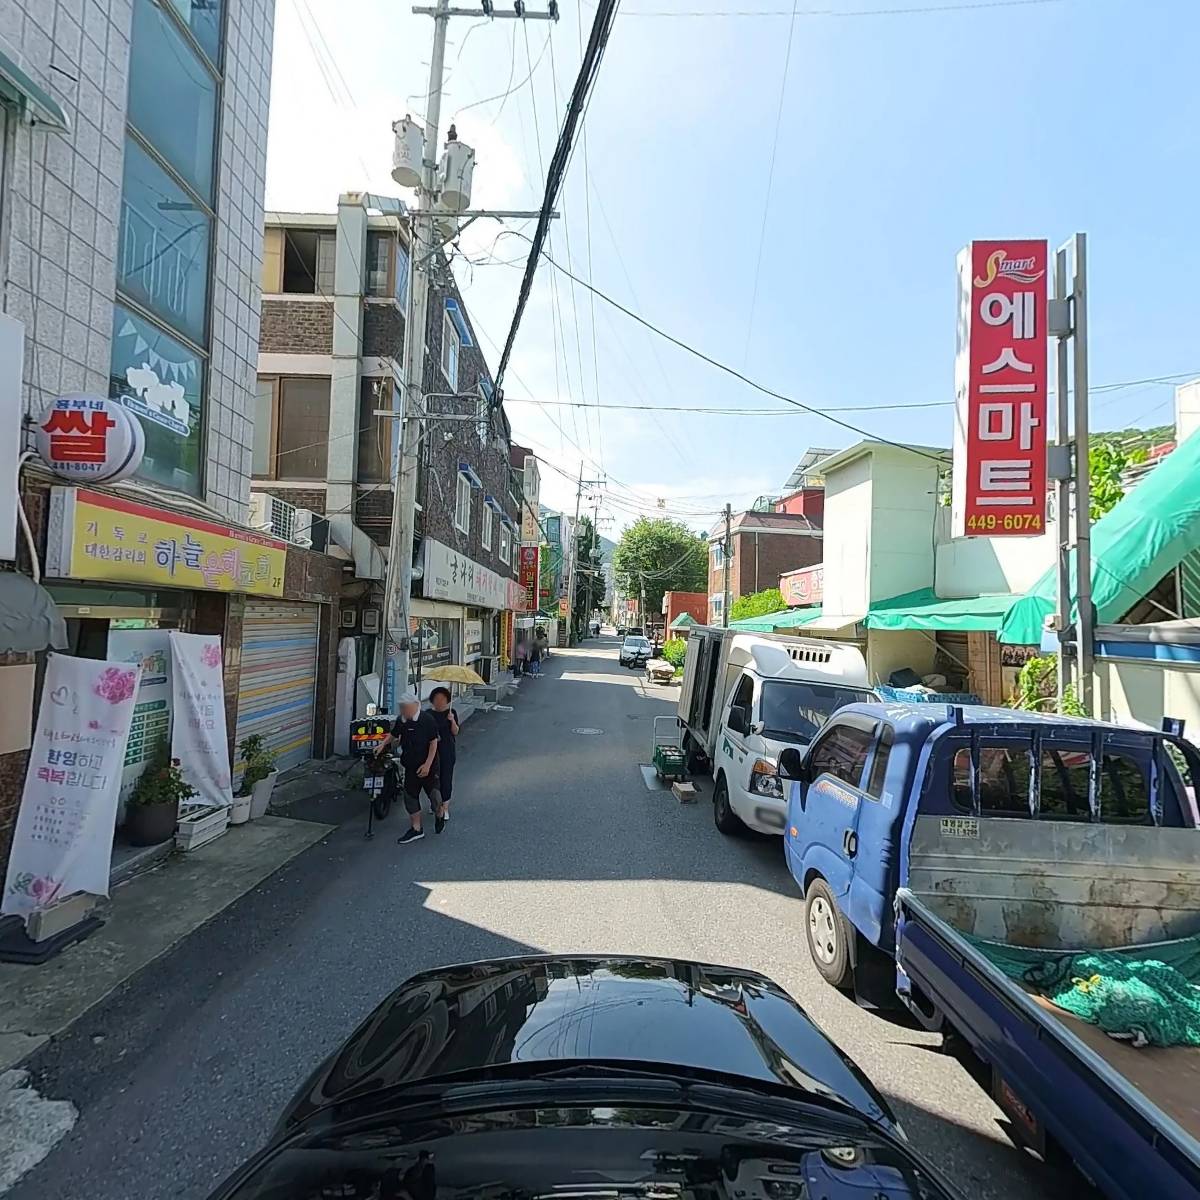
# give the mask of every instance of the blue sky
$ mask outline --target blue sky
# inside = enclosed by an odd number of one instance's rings
[[[952,400],[956,251],[971,238],[1089,235],[1092,385],[1200,371],[1197,216],[1200,212],[1200,95],[1195,84],[1200,7],[1194,0],[1065,0],[936,12],[852,13],[945,5],[953,0],[815,0],[798,4],[754,312],[750,310],[791,10],[790,0],[623,0],[587,118],[588,173],[577,149],[550,252],[579,275],[680,338],[807,405],[869,407],[843,417],[887,438],[950,445],[951,408],[895,409],[890,406]],[[607,473],[613,531],[642,511],[668,513],[703,528],[726,499],[736,506],[778,489],[807,445],[844,446],[856,436],[814,416],[701,416],[670,412],[588,413],[548,403],[598,399],[607,403],[765,408],[775,403],[685,355],[595,300],[596,369],[588,294],[543,266],[520,333],[506,391],[513,428],[549,462],[542,472],[550,504],[574,506],[567,475]],[[423,110],[432,22],[393,0],[278,0],[268,169],[268,208],[333,210],[338,192],[364,187],[397,195],[389,176],[392,118]],[[594,10],[563,0],[560,23],[452,21],[443,125],[456,114],[461,138],[477,148],[475,204],[536,209],[542,188],[535,127],[547,162]],[[510,264],[526,244],[481,221],[464,238],[456,271],[475,325],[502,344],[520,283],[520,265],[472,264],[489,256]],[[1094,429],[1170,421],[1173,387],[1147,384],[1093,397]],[[526,34],[534,78],[504,101],[471,106],[527,76]],[[786,15],[656,17],[637,13],[732,10]]]

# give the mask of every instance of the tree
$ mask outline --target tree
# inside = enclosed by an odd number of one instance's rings
[[[737,620],[761,616],[782,611],[787,607],[778,588],[770,588],[759,592],[740,597],[731,605],[730,620]]]
[[[1125,494],[1121,476],[1130,465],[1145,462],[1148,456],[1145,447],[1134,447],[1130,449],[1112,440],[1091,441],[1088,454],[1088,467],[1090,490],[1090,521],[1097,521],[1115,506]]]
[[[576,543],[578,555],[572,621],[573,628],[578,631],[584,630],[594,608],[603,608],[606,600],[606,580],[601,572],[602,558],[599,536],[590,518],[585,515],[580,518]]]
[[[613,557],[614,575],[624,594],[639,600],[643,613],[660,611],[663,594],[667,591],[707,592],[708,572],[708,546],[705,538],[690,531],[683,524],[669,519],[641,517],[623,533]]]

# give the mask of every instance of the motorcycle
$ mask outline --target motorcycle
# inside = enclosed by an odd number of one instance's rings
[[[398,793],[400,782],[400,765],[390,748],[381,755],[377,753],[390,727],[390,718],[372,717],[352,724],[350,738],[352,754],[363,763],[362,787],[369,799],[366,839],[373,839],[373,823],[375,819],[384,820],[389,815],[393,799]]]
[[[310,1077],[283,1111],[265,1147],[213,1193],[209,1200],[266,1200],[277,1197],[471,1197],[514,1198],[568,1196],[583,1200],[855,1200],[886,1195],[891,1200],[952,1200],[955,1194],[912,1149],[885,1098],[778,985],[753,972],[680,960],[605,955],[527,956],[439,968],[416,975],[391,994]]]

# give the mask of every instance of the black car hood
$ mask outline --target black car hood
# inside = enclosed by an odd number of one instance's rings
[[[417,975],[398,988],[317,1071],[285,1111],[278,1130],[284,1134],[322,1110],[350,1105],[386,1088],[394,1100],[405,1088],[509,1064],[601,1062],[662,1065],[795,1090],[798,1096],[836,1097],[870,1121],[891,1127],[895,1122],[884,1100],[857,1067],[841,1053],[782,989],[758,973],[679,960],[602,956],[510,958],[445,968]]]

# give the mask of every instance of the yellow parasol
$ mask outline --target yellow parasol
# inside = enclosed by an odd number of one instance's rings
[[[467,685],[482,685],[487,682],[473,669],[467,666],[451,664],[434,668],[424,673],[424,680],[443,682],[452,682]]]

